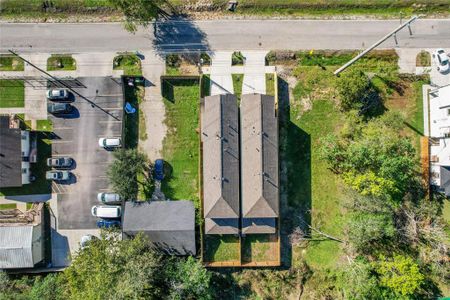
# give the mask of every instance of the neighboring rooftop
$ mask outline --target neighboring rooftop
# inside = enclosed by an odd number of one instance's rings
[[[450,138],[450,85],[443,87],[436,90],[432,93],[430,93],[429,108],[430,106],[430,137],[443,137],[446,135]]]
[[[125,202],[123,221],[123,232],[125,236],[133,236],[141,232],[145,234],[155,247],[170,254],[181,255],[196,255],[195,232],[195,210],[192,201],[181,201],[162,201],[140,202]]]
[[[10,116],[0,116],[0,188],[5,187],[18,187],[22,186],[22,170],[21,166],[22,162],[21,145],[21,130],[18,128],[10,128]]]
[[[239,203],[239,131],[237,98],[232,94],[205,97],[202,101],[201,108],[201,137],[203,145],[203,195],[204,217],[211,220],[205,223],[205,232],[208,234],[212,233],[219,234],[238,234]],[[226,224],[223,228],[220,224],[225,225]]]
[[[270,228],[275,224],[274,220],[263,220],[266,218],[277,218],[279,214],[278,145],[278,123],[275,108],[275,101],[273,96],[257,94],[242,95],[241,106],[241,195],[243,226],[243,233],[271,233],[275,232],[275,228]],[[252,220],[244,220],[247,218]]]

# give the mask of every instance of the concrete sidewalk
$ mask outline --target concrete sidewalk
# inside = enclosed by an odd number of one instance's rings
[[[265,70],[265,58],[268,51],[243,51],[242,53],[245,58],[243,83],[242,90],[242,94],[250,94],[255,93],[264,94],[266,93]]]
[[[229,51],[221,51],[210,54],[211,58],[210,76],[211,84],[211,95],[217,95],[230,93],[230,95],[234,93],[233,83],[231,73],[231,66],[232,56],[233,52]]]

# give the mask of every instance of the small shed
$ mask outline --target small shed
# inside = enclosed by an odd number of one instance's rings
[[[125,204],[122,229],[124,238],[130,238],[142,232],[147,236],[155,248],[171,255],[196,255],[195,230],[195,209],[192,201],[181,200],[179,201],[162,201],[140,202],[126,202]]]
[[[42,228],[42,224],[35,225],[29,224],[24,225],[0,226],[0,269],[9,269],[32,268],[37,264],[43,261],[44,257],[43,245]]]

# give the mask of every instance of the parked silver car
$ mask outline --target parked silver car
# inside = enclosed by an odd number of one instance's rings
[[[69,99],[69,92],[65,89],[50,89],[48,90],[47,91],[47,97],[49,100],[56,101],[68,101]]]
[[[101,192],[103,193],[98,193],[97,198],[98,201],[104,204],[119,204],[121,203],[121,199],[119,195],[120,194],[113,193],[109,193]]]
[[[58,157],[56,158],[48,158],[47,161],[47,166],[57,168],[70,168],[73,164],[73,159],[69,157]]]
[[[46,174],[46,178],[47,180],[62,181],[70,179],[71,175],[72,174],[68,171],[63,171],[53,170],[51,171],[47,171]]]

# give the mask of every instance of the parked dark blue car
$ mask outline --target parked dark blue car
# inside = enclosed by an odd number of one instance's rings
[[[154,168],[154,178],[157,180],[162,181],[164,178],[164,162],[162,159],[158,159],[155,161]]]
[[[121,223],[120,220],[111,220],[101,219],[96,222],[97,227],[101,228],[105,228],[120,227]]]

